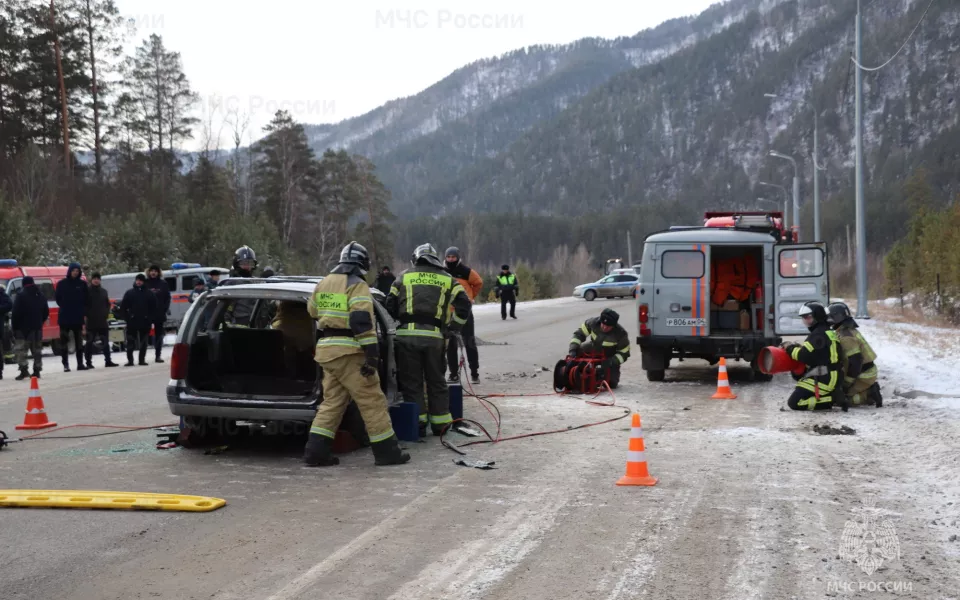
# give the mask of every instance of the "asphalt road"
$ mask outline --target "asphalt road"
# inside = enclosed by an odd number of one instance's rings
[[[646,382],[635,346],[612,407],[596,407],[574,397],[516,397],[494,400],[503,415],[503,436],[564,428],[612,418],[631,410],[642,414],[650,471],[661,480],[654,488],[615,487],[626,459],[629,419],[580,430],[466,449],[470,457],[496,461],[496,470],[483,471],[454,465],[455,455],[432,438],[409,446],[413,461],[401,467],[375,468],[368,449],[343,456],[339,467],[313,470],[300,465],[300,449],[263,443],[211,455],[193,449],[156,450],[153,431],[79,439],[32,439],[0,451],[0,488],[117,490],[208,495],[227,499],[228,506],[207,514],[0,508],[0,596],[6,599],[348,599],[737,598],[909,597],[956,598],[960,590],[960,543],[949,541],[942,526],[957,526],[959,499],[947,493],[960,471],[956,454],[937,457],[923,451],[926,441],[958,428],[957,421],[890,398],[884,408],[817,414],[781,411],[793,383],[788,377],[769,383],[748,383],[746,366],[730,365],[736,400],[712,400],[717,370],[695,360],[669,372],[666,383]],[[484,393],[549,393],[552,374],[539,371],[564,356],[572,330],[606,306],[618,306],[633,337],[636,325],[631,301],[596,301],[518,308],[519,320],[502,322],[496,312],[480,312],[477,319]],[[168,364],[64,374],[50,358],[40,387],[50,418],[61,424],[149,425],[173,423],[164,398]],[[863,548],[864,536],[844,527],[853,522],[889,541],[892,524],[900,555],[883,557],[877,570],[839,558],[841,543]],[[29,384],[5,379],[0,384],[0,427],[15,437],[14,425],[21,422]],[[855,436],[819,436],[810,431],[818,423],[853,426]],[[490,417],[473,399],[466,399],[466,417],[490,424]],[[864,503],[875,503],[881,517],[864,520]],[[105,430],[76,428],[62,435],[98,434]]]

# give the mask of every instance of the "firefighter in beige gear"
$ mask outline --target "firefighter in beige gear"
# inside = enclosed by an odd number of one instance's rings
[[[440,435],[453,420],[450,412],[448,391],[444,376],[444,355],[445,339],[458,336],[471,311],[471,303],[463,287],[447,272],[434,247],[424,243],[414,251],[412,258],[413,268],[406,270],[393,282],[386,303],[389,312],[399,323],[396,333],[396,358],[400,392],[407,401],[416,402],[420,408],[420,436],[425,435],[428,421],[435,435]],[[425,383],[427,390],[427,400],[423,399]],[[451,317],[447,318],[451,305],[454,311]]]
[[[333,439],[351,398],[356,402],[363,419],[377,465],[405,464],[411,456],[401,451],[388,414],[386,399],[380,387],[378,339],[374,325],[373,298],[363,277],[371,266],[366,248],[352,241],[341,252],[339,265],[316,286],[308,307],[309,314],[316,319],[320,337],[317,343],[315,358],[323,369],[323,398],[312,425],[303,460],[310,466],[328,466],[340,463],[332,454]]]
[[[878,370],[875,364],[877,356],[870,345],[859,331],[858,325],[852,316],[848,307],[843,303],[833,303],[828,308],[828,321],[835,330],[844,355],[843,382],[843,391],[847,397],[849,404],[856,406],[873,405],[878,408],[882,406],[882,398],[878,381]]]

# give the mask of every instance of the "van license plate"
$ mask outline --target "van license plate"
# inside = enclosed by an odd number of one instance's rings
[[[707,320],[703,318],[669,318],[665,320],[668,327],[707,327]]]

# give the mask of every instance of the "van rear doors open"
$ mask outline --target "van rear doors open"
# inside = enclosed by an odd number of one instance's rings
[[[709,278],[710,250],[708,244],[682,244],[656,243],[655,258],[650,267],[655,269],[653,294],[650,299],[653,304],[649,312],[653,316],[651,329],[654,336],[685,337],[704,337],[709,335]]]
[[[798,314],[803,304],[809,301],[819,301],[826,307],[829,301],[828,262],[825,242],[815,244],[802,244],[778,245],[774,247],[775,258],[774,269],[775,331],[778,335],[805,335],[809,333]]]

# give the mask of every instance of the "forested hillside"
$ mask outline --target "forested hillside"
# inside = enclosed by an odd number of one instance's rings
[[[181,260],[228,265],[236,248],[247,243],[258,252],[259,263],[292,272],[323,270],[350,236],[363,237],[377,261],[390,261],[393,252],[387,191],[375,176],[373,164],[361,155],[330,151],[317,154],[309,148],[304,128],[279,111],[255,145],[230,154],[220,152],[210,124],[197,121],[193,113],[198,100],[177,54],[156,34],[142,40],[132,55],[124,56],[122,49],[129,27],[111,0],[57,0],[53,15],[49,4],[32,0],[6,0],[0,10],[0,256],[17,258],[23,264],[61,264],[78,259],[87,268],[118,272]],[[207,147],[187,170],[180,161],[182,144],[195,134]],[[92,160],[78,161],[79,153],[91,153]]]

